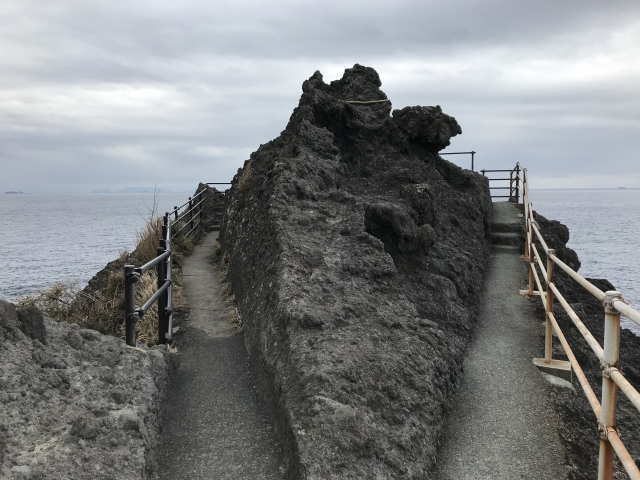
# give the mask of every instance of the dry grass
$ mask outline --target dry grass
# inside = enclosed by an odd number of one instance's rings
[[[61,321],[78,324],[84,327],[111,334],[122,334],[122,328],[120,324],[122,299],[123,295],[122,276],[113,271],[109,272],[104,289],[90,293],[62,283],[57,283],[41,293],[21,299],[18,303],[22,305],[31,305],[35,306],[51,318]]]
[[[158,217],[147,221],[145,227],[137,235],[137,244],[133,254],[143,263],[148,261],[156,257],[162,230],[162,219]]]
[[[156,301],[137,323],[136,328],[138,341],[148,344],[156,344],[158,341],[158,305]],[[150,270],[143,274],[137,284],[136,295],[136,305],[141,305],[156,292],[157,286],[157,276],[155,271]]]
[[[83,327],[124,338],[124,293],[123,266],[128,263],[140,265],[156,257],[162,228],[162,218],[153,218],[148,221],[143,229],[137,236],[137,244],[133,253],[123,252],[118,259],[101,272],[97,287],[80,289],[71,285],[57,283],[41,293],[21,299],[18,303],[24,305],[34,305],[54,320],[76,323]],[[193,241],[179,238],[174,241],[172,259],[173,286],[172,293],[174,305],[181,305],[182,299],[181,260],[193,250]],[[148,344],[154,344],[158,342],[157,307],[156,302],[137,323],[138,340]],[[157,289],[157,276],[155,271],[151,270],[144,273],[137,284],[136,293],[136,305],[141,306]]]

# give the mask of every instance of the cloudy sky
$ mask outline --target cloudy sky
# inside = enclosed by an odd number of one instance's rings
[[[167,189],[188,189],[197,181],[228,181],[251,151],[280,133],[298,100],[302,81],[319,69],[328,81],[341,76],[343,69],[357,63],[376,67],[394,107],[439,104],[462,124],[463,134],[455,138],[450,150],[476,149],[479,168],[511,166],[517,159],[528,166],[537,187],[617,185],[640,186],[640,171],[637,167],[640,132],[640,0],[518,2],[512,0],[456,1],[291,1],[257,2],[198,0],[165,1],[3,0],[0,6],[0,188],[36,191],[87,191],[104,188],[157,185]]]

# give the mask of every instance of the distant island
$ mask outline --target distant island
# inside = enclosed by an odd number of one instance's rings
[[[21,191],[6,191],[5,194],[25,194],[25,192]]]

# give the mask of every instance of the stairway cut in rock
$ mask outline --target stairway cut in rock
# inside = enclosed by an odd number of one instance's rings
[[[491,241],[494,246],[507,247],[515,249],[519,249],[523,247],[523,239],[522,235],[523,227],[523,219],[517,207],[513,204],[509,202],[495,202],[493,205],[493,220],[491,224]]]

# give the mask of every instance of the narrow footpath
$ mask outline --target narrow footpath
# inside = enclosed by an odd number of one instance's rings
[[[163,480],[223,480],[227,479],[240,480],[283,479],[279,467],[278,448],[268,416],[260,410],[257,403],[242,334],[233,321],[233,308],[223,294],[222,274],[211,260],[217,245],[217,231],[207,235],[184,262],[183,268],[185,297],[191,310],[190,316],[177,340],[179,364],[169,387],[164,414],[159,452],[159,478]]]
[[[567,473],[558,432],[559,425],[546,393],[548,385],[532,363],[532,358],[541,355],[542,319],[535,312],[534,304],[517,293],[526,277],[526,265],[520,258],[520,241],[521,218],[516,207],[506,202],[494,204],[493,235],[494,248],[486,281],[483,303],[474,339],[466,355],[461,389],[455,399],[438,466],[440,480],[483,479],[540,479],[559,480],[565,478]]]

